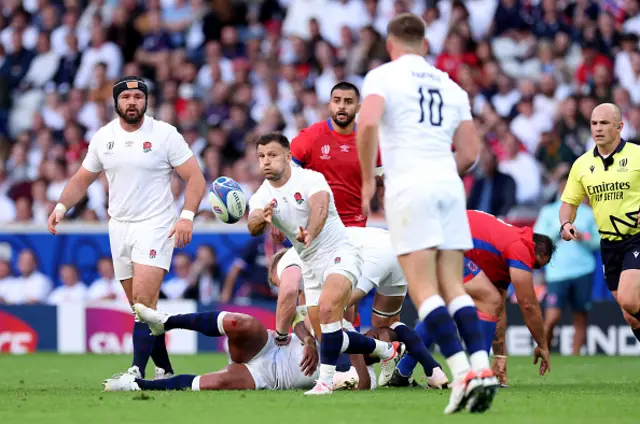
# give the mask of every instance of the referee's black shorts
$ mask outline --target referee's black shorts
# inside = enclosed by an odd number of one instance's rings
[[[617,291],[621,273],[626,270],[631,269],[640,269],[640,232],[625,240],[619,241],[612,241],[601,239],[601,253],[605,280],[610,291]]]

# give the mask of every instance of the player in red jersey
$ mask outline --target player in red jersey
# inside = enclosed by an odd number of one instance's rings
[[[291,151],[293,158],[293,162],[299,166],[322,173],[327,181],[333,193],[337,210],[345,226],[366,226],[367,217],[362,214],[361,199],[362,178],[356,143],[356,130],[355,117],[360,107],[360,93],[356,86],[347,82],[341,82],[332,87],[329,108],[331,117],[327,121],[318,122],[301,131],[291,142]],[[380,157],[377,165],[380,171]]]
[[[493,345],[494,353],[493,372],[506,385],[506,356],[504,346],[504,337],[506,329],[506,320],[504,302],[509,284],[513,283],[516,294],[525,322],[538,346],[534,352],[535,364],[541,357],[540,375],[550,370],[549,351],[541,310],[534,290],[532,271],[546,265],[550,260],[555,249],[552,240],[547,236],[535,233],[528,227],[516,227],[506,223],[492,215],[479,211],[469,210],[467,214],[473,240],[474,248],[465,252],[464,269],[465,291],[472,297],[477,308],[488,352]],[[414,366],[414,360],[405,354],[391,381],[390,385],[406,385]],[[432,342],[419,325],[415,330],[429,346]]]

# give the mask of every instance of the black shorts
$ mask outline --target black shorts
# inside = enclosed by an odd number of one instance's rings
[[[619,241],[610,241],[602,239],[600,243],[604,277],[610,291],[617,291],[621,273],[626,270],[631,269],[640,269],[640,233],[625,240]]]

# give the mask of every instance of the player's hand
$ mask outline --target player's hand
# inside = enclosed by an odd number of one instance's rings
[[[55,235],[57,234],[56,225],[63,220],[64,216],[64,214],[62,211],[54,209],[50,215],[48,219],[48,228],[49,232]]]
[[[506,386],[508,385],[507,370],[507,358],[498,357],[494,357],[492,365],[492,370],[494,374],[502,385]]]
[[[546,372],[551,372],[550,361],[550,354],[548,349],[541,349],[538,345],[534,352],[534,365],[537,365],[539,358],[541,361],[539,368],[539,373],[542,377]]]
[[[305,247],[309,247],[310,244],[312,240],[311,236],[307,230],[300,226],[298,234],[296,236],[296,240],[301,243],[305,243]]]
[[[272,199],[263,209],[263,218],[266,222],[271,223],[272,223],[272,219],[274,210],[276,203],[276,199]]]
[[[289,344],[291,340],[291,336],[289,334],[279,333],[277,330],[275,333],[275,342],[277,346],[285,346]]]
[[[579,236],[578,230],[576,228],[572,223],[566,223],[562,228],[561,236],[563,240],[577,240]]]
[[[363,181],[362,190],[362,208],[364,216],[369,216],[370,208],[370,204],[373,197],[375,193],[376,188],[375,179],[373,178],[367,181]]]
[[[192,241],[193,223],[191,220],[185,219],[179,219],[174,225],[172,229],[169,234],[169,238],[175,235],[175,239],[174,246],[177,248],[182,248],[189,244]]]
[[[271,227],[271,235],[273,240],[277,243],[282,244],[286,239],[286,237],[284,233],[278,229],[272,226]]]
[[[315,345],[305,344],[303,351],[303,357],[300,363],[300,367],[302,372],[307,376],[312,376],[317,368],[319,361],[319,357],[318,352]]]

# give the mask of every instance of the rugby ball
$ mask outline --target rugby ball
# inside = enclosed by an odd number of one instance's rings
[[[218,178],[213,182],[209,192],[209,201],[212,209],[217,218],[222,222],[230,224],[238,222],[243,216],[246,210],[246,198],[241,188],[237,182],[231,178],[222,176]]]

